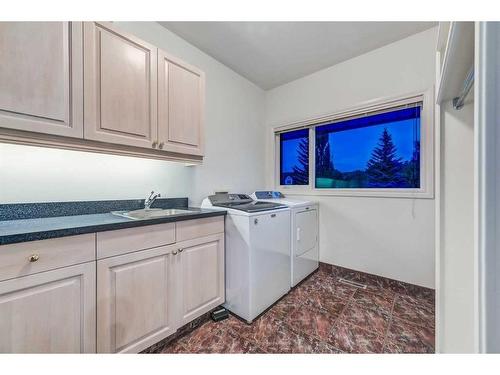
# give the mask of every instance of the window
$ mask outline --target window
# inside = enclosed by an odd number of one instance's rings
[[[276,149],[276,184],[297,194],[336,195],[356,195],[433,198],[433,131],[432,90],[428,93],[377,104],[343,113],[306,121],[275,129]]]
[[[309,129],[301,129],[280,134],[280,185],[309,185]]]
[[[315,187],[320,189],[327,188],[340,189],[351,188],[379,188],[418,189],[420,185],[420,105],[414,107],[388,111],[319,126],[315,128]]]

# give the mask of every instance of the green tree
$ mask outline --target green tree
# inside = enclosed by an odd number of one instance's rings
[[[316,159],[315,157],[317,175],[318,177],[329,178],[333,178],[335,170],[333,163],[331,159],[331,153],[328,133],[322,133],[316,135],[316,146],[315,144],[316,152]]]
[[[297,185],[307,185],[309,182],[309,143],[308,138],[302,138],[298,146],[298,159],[299,165],[294,165],[292,175],[293,179],[293,183]]]
[[[420,188],[420,142],[415,140],[414,145],[414,149],[412,159],[403,164],[403,174],[406,181],[407,185],[406,187],[411,188]]]
[[[367,163],[366,173],[368,177],[368,184],[372,187],[388,187],[402,187],[405,183],[402,173],[402,159],[397,156],[397,150],[392,140],[392,137],[385,127],[384,130],[379,140],[377,147],[374,148],[370,159]]]

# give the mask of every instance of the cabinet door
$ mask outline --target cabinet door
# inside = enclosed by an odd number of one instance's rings
[[[158,55],[159,64],[158,75],[158,121],[159,147],[167,151],[175,152],[193,155],[203,155],[205,81],[204,73],[197,69],[159,50]]]
[[[181,311],[180,324],[183,325],[189,322],[223,303],[225,299],[224,278],[224,233],[178,243],[179,249],[179,254],[176,259],[178,275],[179,305]]]
[[[97,261],[97,278],[98,282],[97,295],[97,349],[99,353],[114,352],[139,352],[175,332],[176,326],[173,280],[171,262],[173,246],[165,246],[149,250],[140,251],[125,255],[105,259]]]
[[[0,282],[0,353],[95,353],[96,326],[95,295],[95,261],[78,265]]]
[[[65,136],[83,138],[83,89],[82,22],[0,22],[0,127]]]
[[[121,32],[111,25],[94,22],[89,22],[84,24],[84,89],[85,139],[125,145],[152,148],[157,136],[157,48],[133,36]]]

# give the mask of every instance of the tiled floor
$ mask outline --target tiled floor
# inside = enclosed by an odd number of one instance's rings
[[[325,266],[311,276],[250,325],[243,322],[233,316],[221,322],[209,321],[190,333],[177,339],[162,350],[163,353],[422,353],[434,353],[434,292],[428,289],[416,287],[371,275],[359,273],[338,267]],[[337,282],[339,276],[367,284],[366,291]]]

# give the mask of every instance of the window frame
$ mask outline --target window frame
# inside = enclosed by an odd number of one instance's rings
[[[357,106],[330,114],[316,117],[279,126],[272,127],[274,155],[274,173],[273,180],[275,189],[287,194],[321,196],[348,196],[402,198],[421,198],[430,199],[434,198],[434,90],[430,89],[426,91],[389,98],[377,99],[365,102]],[[331,122],[358,116],[364,113],[384,110],[422,101],[420,125],[420,188],[411,189],[407,188],[349,188],[345,189],[327,188],[315,188],[315,127]],[[288,131],[297,130],[304,128],[309,128],[309,185],[280,185],[280,149],[279,134]]]

